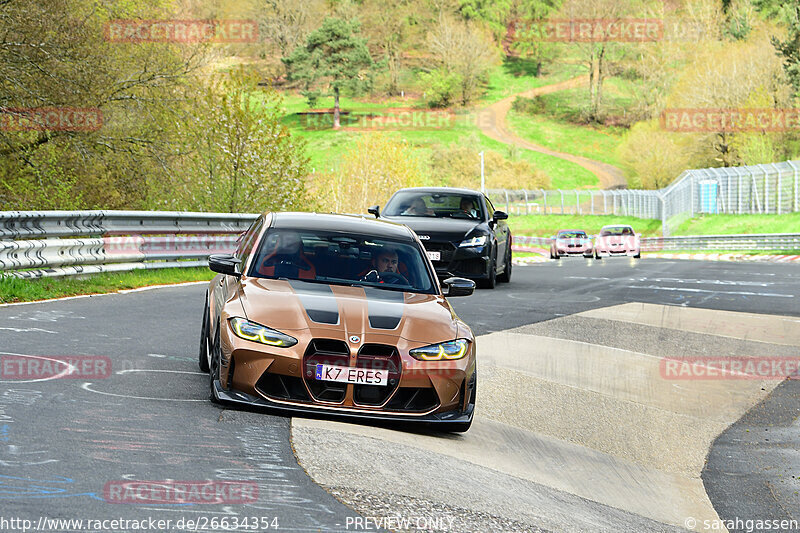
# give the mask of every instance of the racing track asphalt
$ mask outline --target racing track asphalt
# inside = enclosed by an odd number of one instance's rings
[[[277,517],[282,531],[346,530],[347,517],[355,514],[313,483],[297,464],[289,442],[289,420],[279,416],[220,408],[207,401],[207,377],[198,373],[196,362],[199,314],[204,292],[202,284],[0,308],[0,352],[34,357],[80,355],[107,356],[114,371],[107,377],[26,382],[2,379],[0,391],[0,495],[3,517],[24,517],[37,522],[39,517],[84,518],[172,519],[203,517]],[[778,264],[708,263],[675,260],[614,258],[597,261],[571,259],[515,268],[512,283],[452,301],[458,313],[479,335],[625,302],[642,302],[768,314],[800,316],[800,273],[795,266]],[[778,402],[740,422],[761,427],[772,422],[782,424],[781,447],[759,449],[762,465],[757,474],[749,473],[757,466],[740,455],[742,440],[727,438],[737,425],[720,437],[703,478],[712,501],[723,518],[763,511],[792,505],[790,491],[759,492],[754,504],[745,490],[748,486],[769,486],[766,454],[800,446],[800,437],[793,423],[799,395],[783,393],[793,383],[784,383],[766,401]],[[123,480],[248,480],[259,484],[259,502],[247,505],[172,505],[106,504],[102,489],[108,481]],[[724,482],[733,468],[746,483]]]

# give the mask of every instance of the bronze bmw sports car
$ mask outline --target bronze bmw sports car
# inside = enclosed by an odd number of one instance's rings
[[[211,269],[219,273],[209,284],[202,326],[199,360],[200,369],[210,373],[211,398],[215,401],[266,407],[299,414],[330,414],[365,419],[414,421],[432,424],[445,431],[467,431],[472,421],[476,395],[475,344],[471,329],[458,318],[445,297],[433,267],[415,233],[404,225],[356,216],[301,213],[270,213],[260,216],[240,239],[235,255],[214,255],[208,260]],[[475,283],[460,277],[442,281],[447,296],[470,295]]]

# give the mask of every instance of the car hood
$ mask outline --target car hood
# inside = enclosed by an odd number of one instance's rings
[[[388,220],[406,225],[419,235],[423,235],[430,236],[432,240],[461,241],[476,227],[480,227],[488,234],[488,225],[484,222],[476,220],[471,220],[444,218],[424,217],[401,216],[399,217],[382,217]]]
[[[387,337],[402,337],[410,341],[429,343],[441,342],[457,338],[459,331],[459,320],[445,299],[439,295],[400,292],[367,287],[342,286],[291,280],[277,280],[258,278],[243,278],[239,294],[246,316],[250,320],[281,331],[289,333],[294,330],[313,330],[311,334],[337,338],[344,336],[359,335],[364,342],[386,342]]]

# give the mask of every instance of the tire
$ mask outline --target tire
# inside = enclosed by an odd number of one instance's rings
[[[205,304],[201,328],[200,341],[198,360],[199,369],[203,372],[208,373],[210,369],[209,362],[209,346],[208,337],[209,333],[208,328],[208,323],[209,319],[208,312],[208,300],[206,296],[206,302]]]
[[[597,251],[596,250],[594,256],[595,260],[600,260],[602,259]]]
[[[552,257],[555,261],[556,260],[560,259],[560,257],[557,251],[552,255]]]
[[[496,285],[497,281],[496,266],[496,258],[494,254],[490,264],[489,273],[489,279],[479,280],[480,287],[484,289],[494,289]]]
[[[633,256],[633,257],[639,259],[641,258],[641,252],[638,253]]]
[[[222,403],[216,393],[215,382],[219,380],[220,372],[220,353],[221,349],[220,344],[220,327],[218,325],[214,340],[211,349],[210,366],[209,373],[210,395],[209,399],[214,403]]]
[[[509,247],[506,255],[505,268],[502,274],[498,276],[498,281],[505,283],[510,282],[512,271],[512,251],[510,247]]]

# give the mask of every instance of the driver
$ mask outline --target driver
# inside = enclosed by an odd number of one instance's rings
[[[460,204],[460,209],[462,213],[467,215],[473,218],[477,218],[477,212],[474,207],[474,203],[473,200],[467,197],[462,197]]]
[[[394,249],[390,247],[384,247],[371,260],[370,267],[360,274],[361,280],[383,283],[407,283],[405,276],[400,272],[401,268],[400,266],[398,252]]]
[[[316,279],[315,267],[303,253],[301,236],[296,232],[287,231],[278,233],[273,252],[264,258],[259,269],[261,275],[273,277],[284,277],[290,279]]]
[[[372,265],[378,273],[389,272],[398,273],[398,255],[396,251],[390,248],[385,248],[377,256],[372,259]]]

